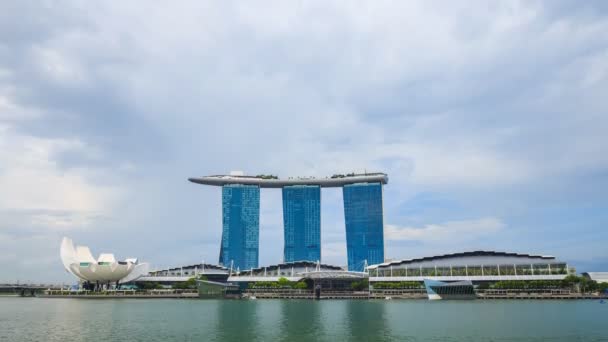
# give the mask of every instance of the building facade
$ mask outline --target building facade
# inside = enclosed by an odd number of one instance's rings
[[[229,184],[222,187],[222,221],[223,225],[221,246],[220,251],[219,263],[227,267],[244,270],[258,267],[259,249],[259,220],[260,198],[260,191],[258,186],[252,185]]]
[[[319,186],[301,185],[296,185],[292,186],[282,187],[283,205],[284,237],[284,262],[305,261],[319,261],[321,258],[321,231],[320,214],[321,192]]]
[[[421,281],[428,279],[440,281],[454,281],[469,280],[475,282],[489,282],[519,280],[561,280],[572,272],[565,262],[559,261],[553,256],[487,251],[472,251],[412,259],[398,260],[369,266],[367,270],[370,276],[370,282]]]
[[[382,189],[382,183],[359,183],[344,185],[343,190],[344,208],[346,232],[348,271],[364,271],[366,264],[378,264],[384,262],[383,216]]]
[[[388,177],[385,173],[337,174],[324,178],[308,177],[292,177],[281,179],[274,175],[261,174],[256,176],[248,176],[239,171],[226,175],[215,175],[193,178],[188,178],[192,183],[222,187],[222,213],[223,220],[222,241],[220,251],[220,264],[234,269],[247,270],[258,266],[259,236],[259,197],[261,188],[282,189],[283,199],[284,241],[284,262],[307,261],[321,261],[321,229],[320,214],[321,188],[343,188],[348,264],[348,271],[363,272],[366,264],[376,264],[384,262],[383,217],[383,206],[382,193],[383,185],[388,184]]]

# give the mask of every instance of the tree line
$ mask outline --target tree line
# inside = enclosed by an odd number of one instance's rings
[[[305,289],[312,288],[311,284],[310,284],[303,280],[297,282],[289,281],[286,277],[281,277],[276,281],[258,281],[260,282],[249,283],[248,287],[251,289],[269,288],[276,289]]]
[[[561,280],[521,280],[499,281],[489,286],[489,288],[496,289],[566,289],[573,290],[577,292],[587,293],[594,292],[606,292],[608,289],[608,283],[599,283],[583,276],[570,275]]]

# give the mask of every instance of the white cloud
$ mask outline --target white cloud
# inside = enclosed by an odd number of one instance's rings
[[[21,107],[12,102],[12,101],[8,95],[4,95],[1,93],[9,94],[9,87],[2,87],[2,84],[0,82],[0,133],[6,131],[8,127],[2,127],[2,121],[17,121],[30,120],[36,118],[40,116],[39,112],[35,110],[28,110]]]
[[[43,8],[9,1],[0,2],[0,41],[0,120],[20,126],[0,128],[0,228],[25,221],[41,227],[61,229],[93,225],[98,216],[112,214],[123,192],[133,194],[128,206],[122,206],[112,228],[137,236],[145,228],[150,241],[140,248],[155,256],[167,227],[180,228],[181,236],[218,240],[221,229],[221,204],[215,191],[186,184],[185,177],[242,168],[253,173],[276,173],[282,176],[322,176],[355,170],[386,171],[391,179],[385,193],[386,221],[397,224],[386,229],[400,240],[418,238],[441,245],[433,236],[456,238],[450,231],[468,231],[457,222],[399,228],[403,200],[422,192],[438,194],[465,208],[466,218],[493,214],[510,222],[504,202],[515,202],[532,209],[521,193],[548,179],[571,190],[590,185],[579,174],[604,175],[608,160],[602,148],[606,145],[607,36],[608,22],[604,12],[591,13],[587,5],[568,8],[570,14],[548,2],[439,3],[427,2],[353,2],[309,1],[296,4],[278,2],[264,8],[244,2],[186,2],[150,5],[146,2],[79,4],[68,1]],[[261,261],[269,264],[281,259],[281,206],[278,194],[263,197]],[[324,261],[345,263],[343,211],[339,205],[324,207],[323,231]],[[88,157],[77,168],[60,165],[56,155],[66,153]],[[341,202],[341,194],[323,193],[323,205]],[[415,222],[442,222],[452,216],[445,214],[438,218],[416,217]],[[468,227],[498,227],[482,219],[469,221]],[[497,200],[463,204],[480,193]],[[129,174],[131,182],[113,181],[117,174]],[[513,188],[519,197],[495,196]],[[215,260],[217,247],[203,249]],[[179,258],[198,258],[195,253],[183,252]],[[6,210],[19,210],[23,216],[6,215]],[[167,256],[181,248],[166,246]],[[98,166],[110,161],[113,171]],[[551,217],[537,218],[550,225]],[[572,204],[587,199],[571,197]],[[20,21],[25,16],[41,20]],[[35,125],[20,125],[30,119]]]
[[[468,121],[459,118],[469,116],[459,107],[488,97],[488,102],[496,101],[487,90],[512,82],[523,88],[521,80],[511,74],[527,73],[535,68],[537,54],[550,61],[563,59],[563,36],[573,35],[576,39],[566,46],[573,55],[608,24],[602,20],[580,28],[576,18],[545,23],[543,4],[513,2],[476,7],[470,4],[437,6],[423,3],[356,5],[343,3],[309,2],[295,6],[274,5],[271,11],[260,13],[258,7],[240,3],[226,3],[218,7],[194,2],[150,9],[139,30],[132,30],[132,21],[141,11],[141,5],[100,5],[113,16],[91,17],[97,29],[58,37],[44,59],[60,71],[90,65],[92,74],[116,68],[117,85],[123,85],[145,114],[159,126],[180,129],[179,139],[196,134],[200,145],[224,142],[216,154],[241,150],[243,155],[230,155],[249,164],[248,156],[262,149],[279,158],[256,158],[255,162],[286,173],[301,172],[321,175],[343,169],[382,168],[377,159],[388,158],[408,161],[411,167],[399,176],[416,185],[438,187],[455,185],[479,187],[519,184],[536,180],[561,161],[562,156],[539,158],[505,151],[499,147],[521,137],[492,129],[470,129],[479,121],[502,120],[484,112]],[[361,101],[396,103],[404,108],[394,116],[410,119],[385,123],[381,109],[377,120],[362,120],[369,115],[361,105]],[[98,63],[88,51],[96,51],[112,62],[127,54],[138,62],[133,69]],[[551,150],[564,151],[563,145],[569,143],[560,138],[552,139]],[[349,147],[346,151],[335,147],[341,140]],[[381,92],[386,90],[396,98],[383,98]],[[408,108],[409,102],[422,103],[421,107]],[[588,131],[588,127],[580,127],[580,137]],[[573,148],[572,155],[582,155],[579,148]],[[595,152],[584,160],[597,160]],[[570,91],[560,88],[560,94]]]
[[[49,48],[36,47],[32,49],[32,59],[36,65],[34,66],[37,72],[41,73],[58,84],[74,86],[82,85],[83,81],[86,79],[82,67],[79,63],[78,59],[71,59],[67,56],[63,55],[61,51]]]
[[[0,126],[0,206],[0,210],[6,212],[20,212],[29,217],[29,225],[51,229],[62,229],[87,226],[96,216],[109,214],[121,196],[121,189],[96,181],[104,175],[93,168],[61,168],[56,159],[61,153],[68,152],[95,157],[96,150],[87,146],[79,140],[40,138],[17,133],[8,126]],[[0,229],[16,221],[8,222],[6,214],[4,220],[0,218]],[[22,220],[17,219],[16,222],[23,224]]]
[[[490,217],[471,220],[450,221],[440,224],[430,224],[423,227],[401,227],[393,225],[386,225],[385,230],[385,236],[387,240],[435,241],[443,241],[452,243],[456,241],[469,240],[496,233],[505,228],[505,224],[500,219]]]
[[[534,176],[532,167],[524,161],[504,157],[494,151],[477,148],[468,148],[464,146],[443,146],[422,145],[403,148],[403,157],[407,156],[413,160],[412,182],[424,185],[438,187],[452,185],[461,185],[479,187],[491,185],[506,185],[528,181]]]

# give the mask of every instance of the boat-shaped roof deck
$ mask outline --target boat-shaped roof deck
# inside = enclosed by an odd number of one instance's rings
[[[290,186],[304,185],[326,187],[341,187],[345,185],[360,183],[375,183],[388,184],[388,176],[383,173],[369,173],[367,174],[343,175],[335,175],[331,177],[322,178],[308,177],[309,178],[301,177],[291,177],[286,179],[270,178],[265,178],[253,176],[217,175],[189,178],[189,181],[194,183],[215,186],[221,186],[233,184],[250,185],[255,185],[261,188],[280,188]]]

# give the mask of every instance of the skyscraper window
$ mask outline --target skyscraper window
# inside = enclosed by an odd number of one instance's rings
[[[384,263],[383,215],[382,196],[382,185],[379,183],[358,183],[352,184],[344,185],[343,190],[345,220],[347,247],[348,271],[363,271],[366,263],[371,264]]]
[[[219,263],[227,267],[233,266],[236,269],[245,270],[258,267],[259,247],[259,223],[260,191],[258,186],[248,185],[231,184],[222,186],[222,219],[223,227]]]
[[[284,262],[303,261],[316,261],[321,259],[320,206],[320,186],[294,185],[296,186],[287,186],[282,188],[283,202],[284,240]]]

